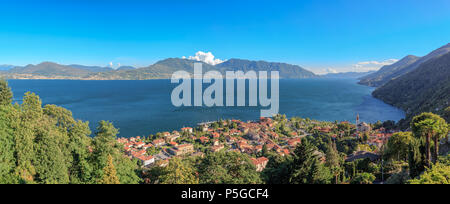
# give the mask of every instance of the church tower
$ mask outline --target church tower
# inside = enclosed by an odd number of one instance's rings
[[[359,123],[359,114],[357,112],[356,120],[356,124],[358,127]]]

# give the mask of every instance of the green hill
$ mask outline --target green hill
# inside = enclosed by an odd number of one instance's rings
[[[205,63],[187,59],[173,58],[167,58],[169,59],[162,60],[150,66],[132,70],[120,70],[109,72],[98,73],[91,76],[92,78],[103,79],[121,79],[136,80],[162,78],[170,78],[173,73],[182,70],[193,74],[194,68],[194,63],[202,63],[202,68],[203,72],[214,70],[224,73],[227,71],[235,71],[240,70],[246,72],[251,70],[258,71],[280,71],[280,78],[305,78],[318,77],[315,74],[296,65],[292,65],[283,63],[273,63],[262,61],[252,61],[248,60],[232,59],[215,66]]]
[[[280,78],[309,78],[318,77],[315,74],[299,66],[284,63],[280,63],[261,61],[254,61],[238,59],[231,59],[227,61],[217,65],[216,66],[219,70],[224,71],[233,71],[240,70],[246,72],[251,70],[258,71],[279,71]]]
[[[445,111],[443,110],[450,105],[450,52],[440,57],[428,61],[422,64],[416,69],[396,79],[390,81],[373,92],[373,96],[382,100],[389,104],[396,106],[406,111],[407,119],[421,112],[429,112],[429,111],[441,114]]]
[[[11,69],[5,73],[10,78],[18,78],[23,77],[40,78],[38,77],[48,78],[57,77],[55,78],[74,77],[85,77],[92,73],[88,70],[58,64],[51,62],[45,62],[35,65],[29,65],[22,67],[16,67]]]
[[[401,70],[407,67],[415,62],[420,58],[418,57],[413,55],[409,55],[393,64],[384,66],[379,70],[376,72],[368,75],[361,78],[359,84],[376,87],[380,86],[384,84],[388,81],[392,79],[388,76],[390,76],[397,71]]]
[[[360,84],[370,86],[379,87],[387,83],[391,80],[395,79],[416,69],[424,63],[430,60],[437,58],[446,54],[450,52],[450,43],[443,46],[433,51],[427,55],[419,58],[415,56],[410,55],[406,57],[394,64],[382,67],[378,72],[372,74],[365,77],[361,79]]]

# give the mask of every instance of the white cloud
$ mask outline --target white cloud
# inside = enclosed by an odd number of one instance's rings
[[[217,60],[211,52],[205,52],[199,51],[194,55],[196,56],[190,56],[186,59],[192,60],[194,60],[204,62],[208,64],[215,65],[219,64],[225,61],[218,59]],[[185,59],[187,58],[184,56],[181,58]]]
[[[338,71],[332,68],[329,68],[325,71],[328,73],[338,73]]]
[[[309,70],[318,75],[323,75],[331,73],[337,73],[342,72],[337,70],[338,69],[333,68],[329,67],[331,68],[309,68]]]
[[[358,71],[368,71],[377,70],[386,65],[390,65],[398,61],[397,59],[387,59],[389,60],[379,61],[370,61],[358,62],[358,63],[353,65],[353,68]]]
[[[115,69],[119,68],[121,65],[121,63],[116,63],[116,64],[112,62],[109,62],[108,65],[108,67]]]

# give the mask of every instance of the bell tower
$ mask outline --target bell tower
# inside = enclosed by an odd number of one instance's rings
[[[355,135],[358,135],[359,131],[359,115],[357,112],[356,121],[356,130],[357,134]]]

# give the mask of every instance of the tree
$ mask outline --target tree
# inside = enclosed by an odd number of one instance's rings
[[[100,182],[102,184],[120,184],[119,180],[116,174],[116,170],[113,163],[113,159],[112,159],[111,155],[108,155],[107,165],[104,167],[103,172],[103,176]]]
[[[408,171],[404,170],[401,171],[397,173],[395,173],[388,178],[385,183],[388,184],[405,184],[411,179],[408,173]]]
[[[167,167],[164,168],[161,176],[159,177],[160,183],[165,184],[198,184],[199,180],[196,174],[194,167],[190,163],[179,158],[176,157],[171,159]]]
[[[269,155],[269,151],[266,144],[264,144],[262,148],[261,154],[262,156],[267,157]]]
[[[0,183],[6,184],[7,183],[16,183],[18,182],[17,178],[14,174],[15,164],[16,163],[15,154],[14,129],[14,124],[17,120],[18,111],[15,107],[11,105],[12,101],[12,94],[11,90],[8,85],[7,81],[3,80],[0,80]]]
[[[316,154],[315,155],[316,150],[314,146],[307,140],[303,140],[301,144],[295,149],[294,153],[294,157],[292,165],[290,168],[292,169],[289,180],[289,183],[294,184],[325,184],[330,183],[332,174],[329,171],[325,166],[321,164]]]
[[[269,161],[266,167],[263,171],[262,176],[264,180],[267,184],[289,184],[290,173],[292,164],[292,156],[286,155],[288,156],[281,156],[277,154],[275,154],[269,157]]]
[[[426,150],[423,139],[416,139],[412,140],[409,146],[409,153],[408,157],[409,169],[409,173],[411,178],[415,178],[417,176],[422,172],[425,170],[426,163],[425,154]]]
[[[159,153],[161,151],[156,147],[153,146],[148,148],[147,149],[146,151],[148,155],[155,155]]]
[[[17,109],[10,105],[5,106],[0,106],[0,183],[5,184],[18,183],[18,180],[14,173],[15,167],[16,167],[15,148],[13,123],[14,123],[16,119],[15,115],[17,115]]]
[[[411,125],[413,132],[416,137],[425,137],[426,145],[426,162],[428,167],[432,166],[431,165],[431,161],[430,142],[433,137],[434,140],[433,164],[437,159],[438,154],[439,142],[441,138],[445,137],[448,132],[447,124],[444,119],[437,115],[432,113],[423,113],[414,117],[411,123]]]
[[[414,139],[411,132],[397,132],[392,135],[387,142],[386,155],[387,158],[399,160],[406,161],[408,160],[409,148],[411,141]]]
[[[93,166],[90,162],[92,155],[89,150],[89,147],[91,147],[92,140],[90,136],[92,131],[89,128],[89,122],[76,121],[68,130],[69,140],[68,150],[70,151],[71,155],[71,164],[69,165],[70,179],[71,183],[92,183]]]
[[[62,107],[59,107],[55,105],[45,105],[44,110],[43,108],[43,113],[48,116],[55,119],[56,121],[56,126],[60,127],[63,130],[67,131],[75,122],[75,121],[72,115],[72,112]]]
[[[414,179],[409,181],[410,184],[450,184],[450,165],[440,164],[442,163],[437,163],[431,168],[427,168],[427,169],[418,179]]]
[[[330,140],[328,144],[328,147],[326,153],[326,165],[331,171],[335,179],[334,183],[337,184],[339,183],[338,179],[341,172],[342,172],[341,163],[341,159],[338,151],[337,151],[335,143]]]
[[[125,184],[130,184],[139,183],[140,179],[135,172],[138,168],[137,161],[136,163],[132,161],[123,154],[123,146],[118,144],[116,140],[119,131],[115,128],[111,122],[104,121],[100,121],[96,131],[96,135],[93,140],[93,157],[92,162],[94,166],[93,171],[94,177],[99,178],[103,175],[103,170],[107,163],[107,158],[110,154],[116,162],[116,166],[115,166],[120,183]]]
[[[206,157],[200,161],[201,162],[197,165],[200,179],[200,183],[219,184],[255,184],[262,183],[261,179],[258,172],[256,172],[256,168],[251,161],[248,155],[240,153],[234,152],[219,152],[206,155]]]
[[[36,144],[35,142],[36,150],[34,162],[36,173],[36,182],[47,184],[64,184],[69,183],[68,168],[67,164],[65,160],[67,159],[59,145],[59,140],[62,136],[63,133],[59,132],[56,126],[52,125],[51,120],[50,122],[48,117],[47,119],[42,121],[42,125],[38,130],[36,137]]]
[[[373,174],[365,172],[364,173],[360,173],[356,174],[356,176],[352,179],[350,183],[353,184],[372,184],[376,177]]]
[[[36,151],[35,137],[36,139],[36,129],[42,125],[41,122],[43,115],[42,107],[41,105],[42,103],[39,97],[33,93],[27,92],[24,97],[22,103],[19,108],[19,114],[17,119],[13,126],[15,130],[14,132],[16,155],[16,161],[17,165],[16,170],[16,174],[21,178],[22,182],[29,183],[33,183],[36,172],[34,161],[36,158],[35,149]]]
[[[35,122],[35,120],[39,120],[42,116],[43,115],[42,102],[40,98],[34,93],[27,92],[24,97],[23,99],[23,103],[21,106],[21,108],[24,114],[22,114],[23,119],[26,120]],[[37,125],[39,124],[35,124],[33,125]]]
[[[13,98],[13,94],[9,86],[7,81],[3,79],[1,79],[0,82],[0,105],[7,105],[12,103]]]

